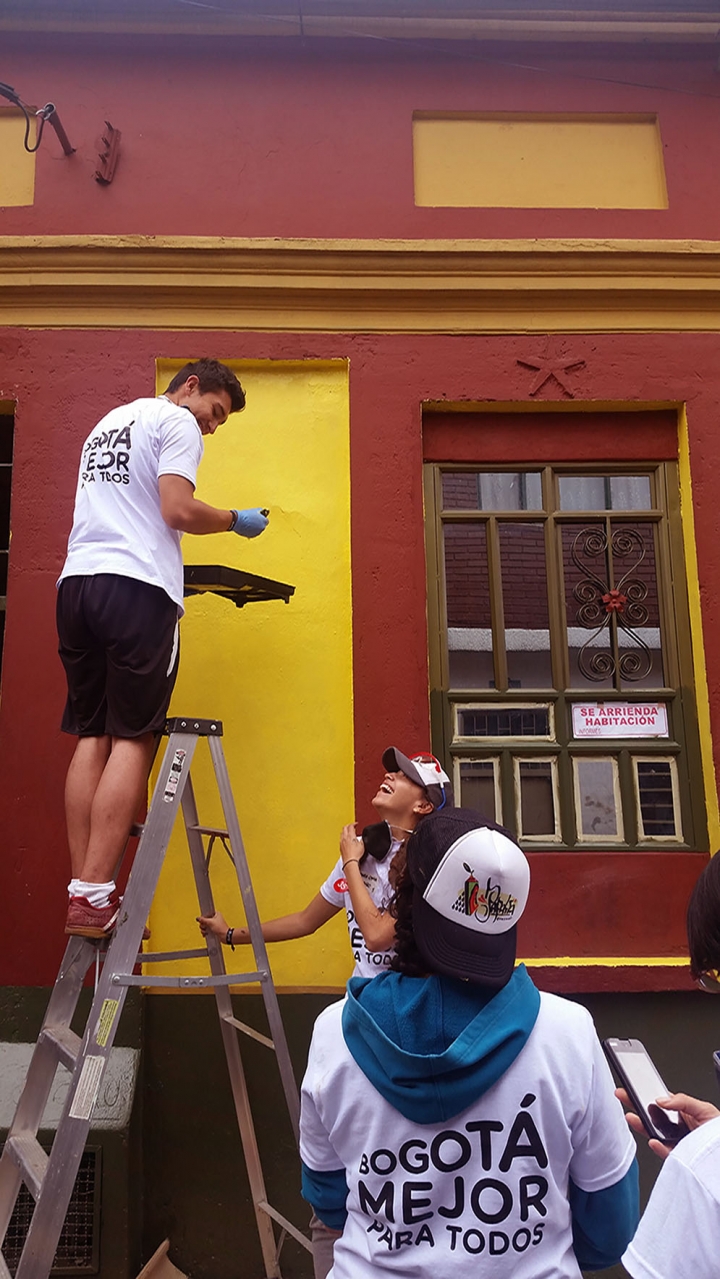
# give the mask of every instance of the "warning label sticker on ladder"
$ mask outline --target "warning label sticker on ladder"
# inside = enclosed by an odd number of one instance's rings
[[[173,758],[163,797],[163,801],[167,803],[173,802],[177,791],[186,756],[186,750],[179,748],[175,752]]]
[[[69,1111],[69,1117],[86,1120],[90,1118],[96,1102],[106,1058],[102,1056],[88,1056],[84,1062],[76,1092]]]
[[[120,1001],[116,999],[105,999],[102,1005],[95,1032],[95,1041],[100,1047],[105,1047],[108,1042],[115,1018],[118,1012]]]

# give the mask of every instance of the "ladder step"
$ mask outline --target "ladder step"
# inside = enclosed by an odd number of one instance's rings
[[[230,1014],[222,1015],[221,1020],[232,1026],[246,1035],[275,1051],[276,1051],[274,1041],[236,1018]]]
[[[312,1243],[310,1239],[299,1231],[285,1216],[275,1209],[265,1200],[261,1200],[257,1202],[257,1207],[268,1215],[275,1221],[302,1246],[308,1251],[312,1253]]]
[[[187,829],[194,831],[203,835],[219,837],[220,838],[229,838],[229,831],[223,828],[208,826],[197,824],[187,825]]]
[[[6,1147],[21,1173],[27,1187],[33,1196],[37,1200],[39,1196],[48,1162],[48,1155],[33,1135],[28,1133],[23,1133],[8,1137]]]
[[[40,1039],[52,1045],[59,1061],[69,1070],[73,1070],[82,1045],[80,1037],[68,1027],[60,1025],[61,1026],[45,1026],[41,1033]]]
[[[211,975],[212,976],[199,975],[180,977],[114,973],[111,979],[113,986],[130,987],[134,986],[143,987],[149,986],[160,988],[164,987],[181,989],[225,987],[253,983],[266,983],[270,980],[268,972],[255,971],[233,974]],[[138,963],[144,963],[144,957],[141,953],[138,957]]]
[[[147,951],[142,951],[138,952],[137,959],[137,964],[145,964],[165,962],[198,958],[207,958],[208,953],[207,946],[201,949],[159,952]]]

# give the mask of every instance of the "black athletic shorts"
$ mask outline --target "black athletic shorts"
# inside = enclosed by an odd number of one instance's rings
[[[57,600],[57,623],[60,656],[67,676],[68,696],[61,726],[63,731],[80,736],[111,736],[131,738],[162,730],[177,673],[179,655],[177,606],[161,588],[131,578],[112,574],[67,577],[60,584]]]

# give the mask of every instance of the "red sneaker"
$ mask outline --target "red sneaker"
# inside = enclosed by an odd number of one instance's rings
[[[65,929],[66,934],[102,939],[111,933],[117,921],[120,907],[120,898],[113,892],[106,907],[93,907],[85,897],[70,897]]]

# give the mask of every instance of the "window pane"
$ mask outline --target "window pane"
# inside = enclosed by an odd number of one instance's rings
[[[520,832],[522,836],[545,836],[554,838],[556,834],[555,805],[552,764],[548,761],[518,761],[518,769],[520,793]]]
[[[458,727],[458,736],[466,737],[550,737],[550,716],[548,707],[468,707],[457,709]]]
[[[503,523],[498,525],[500,551],[506,647],[509,679],[515,681],[514,686],[546,688],[552,686],[544,531],[544,525],[539,523]]]
[[[11,477],[12,469],[10,465],[0,464],[0,547],[6,550],[9,546],[10,534],[10,511]]]
[[[474,510],[479,509],[479,477],[477,473],[471,472],[443,472],[442,477],[442,505],[444,510]]]
[[[648,510],[652,507],[649,476],[575,476],[561,475],[559,481],[560,509],[566,511],[625,510]]]
[[[519,473],[503,472],[444,472],[442,476],[442,498],[444,510],[466,509],[493,511],[543,510],[541,472],[523,472]]]
[[[457,688],[492,687],[494,676],[486,530],[485,524],[448,524],[444,528],[445,581],[450,685]]]
[[[562,529],[563,559],[571,687],[585,687],[629,689],[664,686],[654,526],[648,523],[612,523],[609,536],[604,522],[592,521],[581,525],[564,525]]]
[[[607,506],[604,476],[559,476],[559,487],[560,509],[567,511],[584,510],[582,511],[605,510]]]
[[[487,820],[500,822],[496,801],[496,784],[495,777],[496,763],[492,761],[459,761],[460,789],[459,803],[464,807],[469,807],[480,813]]]
[[[589,758],[585,759],[575,758],[573,762],[575,771],[577,804],[577,826],[579,836],[615,838],[622,837],[622,821],[618,814],[619,794],[617,786],[617,765],[614,759]]]
[[[648,476],[612,476],[609,481],[611,498],[610,505],[612,510],[634,510],[641,511],[650,509],[652,505],[650,487],[650,480]]]
[[[622,607],[617,614],[620,649],[620,684],[623,689],[662,686],[664,682],[660,624],[658,581],[656,559],[655,524],[639,522],[612,525],[611,546],[615,586],[619,591]]]
[[[479,474],[481,509],[491,511],[542,510],[541,473],[525,473],[491,472]]]
[[[637,780],[642,833],[646,837],[674,837],[678,835],[675,808],[673,784],[672,765],[669,760],[646,761],[636,760],[635,764]]]
[[[7,414],[0,414],[0,463],[11,463],[13,454],[13,442],[14,420],[13,415]]]
[[[1,669],[5,627],[5,598],[7,590],[10,531],[10,500],[13,447],[14,415],[0,412],[0,595],[2,602],[0,609],[0,667]]]

